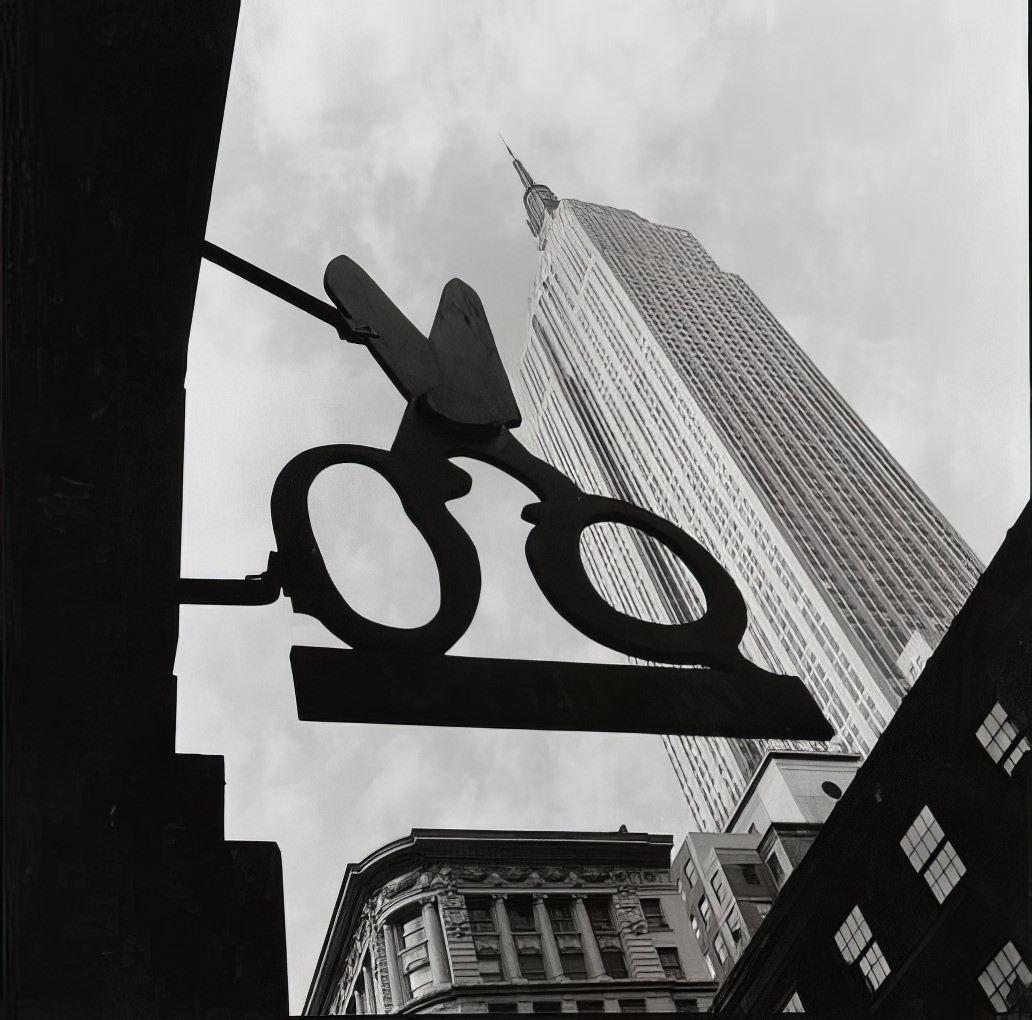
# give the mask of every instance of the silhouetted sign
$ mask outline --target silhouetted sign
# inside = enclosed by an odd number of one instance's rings
[[[275,599],[281,587],[296,611],[313,616],[351,649],[294,648],[290,656],[301,719],[826,739],[833,733],[799,678],[772,674],[747,661],[738,648],[747,627],[746,604],[731,577],[706,549],[675,525],[633,504],[586,493],[557,469],[529,453],[512,434],[521,418],[481,303],[475,292],[459,279],[446,284],[429,338],[423,336],[365,272],[344,255],[328,265],[324,284],[336,307],[336,327],[345,340],[366,345],[408,402],[390,451],[351,445],[322,446],[301,453],[282,469],[272,492],[272,519],[277,546],[265,575],[245,582],[184,581],[183,601],[256,603]],[[471,490],[471,477],[450,460],[467,456],[495,466],[526,485],[537,497],[521,514],[532,525],[525,551],[533,577],[553,608],[582,633],[608,647],[635,657],[696,669],[465,658],[445,654],[469,628],[478,605],[482,578],[476,547],[446,505]],[[331,580],[314,535],[309,514],[309,489],[323,469],[348,462],[378,472],[397,492],[405,512],[430,547],[440,578],[440,609],[428,623],[416,628],[393,627],[367,619],[350,606]],[[703,591],[707,611],[697,620],[672,624],[651,623],[618,611],[599,594],[586,572],[579,545],[584,529],[603,522],[627,525],[655,539],[685,564]],[[248,277],[327,321],[334,321],[332,308],[256,270]],[[219,261],[245,276],[247,264],[215,249]]]

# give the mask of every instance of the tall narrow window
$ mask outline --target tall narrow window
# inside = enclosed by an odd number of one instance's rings
[[[1001,705],[997,702],[977,731],[977,736],[982,745],[996,763],[1001,765],[1010,776],[1021,757],[1031,749],[1028,739],[1020,734],[1014,722],[1009,718]]]
[[[689,856],[684,866],[685,876],[690,890],[697,880],[697,872],[694,863]]]
[[[902,839],[901,845],[912,865],[918,873],[923,876],[941,905],[966,871],[965,866],[948,840],[929,808],[925,806]]]
[[[659,958],[665,977],[672,979],[684,979],[685,975],[681,964],[678,951],[676,947],[659,947],[657,951]]]
[[[1012,942],[1008,942],[990,962],[979,977],[979,982],[997,1013],[1004,1013],[1020,996],[1032,981],[1032,972]]]
[[[711,880],[714,891],[718,901],[721,902],[725,899],[726,893],[726,887],[722,873],[718,870],[712,874]]]
[[[725,963],[728,957],[728,952],[725,941],[722,935],[718,933],[714,939],[713,946],[721,963]]]
[[[495,933],[496,930],[492,912],[492,898],[488,896],[466,896],[465,901],[471,932],[478,933]]]
[[[624,978],[628,977],[628,973],[624,956],[621,950],[614,948],[605,948],[600,951],[602,959],[604,971],[609,977],[616,978]]]
[[[476,955],[480,978],[486,982],[496,982],[502,980],[502,974],[501,961],[498,947],[491,945],[486,945],[477,944],[476,949]]]
[[[836,934],[834,940],[847,964],[857,962],[872,990],[876,990],[890,973],[889,968],[881,951],[877,944],[869,927],[858,907],[854,907]]]
[[[515,932],[532,932],[536,930],[532,898],[528,896],[511,896],[505,901],[511,930]]]
[[[614,932],[615,928],[610,907],[609,897],[595,896],[589,896],[586,900],[586,906],[592,929],[596,934]]]
[[[542,954],[538,948],[523,947],[518,950],[518,960],[522,977],[529,980],[540,980],[545,978],[545,972]]]
[[[399,950],[399,964],[410,997],[432,983],[432,973],[429,961],[427,939],[421,909],[417,908],[415,912],[404,915],[394,922]]]
[[[572,901],[567,898],[556,898],[550,896],[547,901],[547,909],[553,933],[572,933],[577,931],[572,908]]]
[[[710,906],[707,897],[704,895],[699,898],[698,905],[701,918],[704,924],[708,920],[710,912]]]
[[[646,920],[649,932],[656,931],[665,930],[669,928],[662,909],[661,900],[658,898],[642,898],[640,901],[642,910]]]
[[[782,1008],[781,1013],[797,1013],[801,1014],[805,1012],[801,1001],[797,992],[794,992],[785,1003]]]
[[[587,978],[587,973],[584,952],[578,947],[560,947],[559,951],[562,973],[567,977],[574,980],[582,980]]]

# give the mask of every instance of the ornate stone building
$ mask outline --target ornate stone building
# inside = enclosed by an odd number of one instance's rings
[[[634,833],[530,832],[419,829],[348,867],[305,1005],[304,1015],[448,1012],[706,1012],[716,991],[694,938],[670,868],[671,836]]]

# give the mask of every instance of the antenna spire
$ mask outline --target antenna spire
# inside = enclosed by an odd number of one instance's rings
[[[535,182],[520,160],[515,155],[504,138],[499,131],[499,137],[505,146],[508,153],[512,160],[513,165],[525,189],[531,188],[535,186]]]

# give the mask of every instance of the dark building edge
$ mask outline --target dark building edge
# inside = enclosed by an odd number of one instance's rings
[[[713,1010],[722,1017],[736,1018],[770,1014],[797,992],[808,1015],[846,1017],[991,1017],[995,1014],[977,981],[980,973],[1003,945],[1011,941],[1026,960],[1032,959],[1032,899],[1029,889],[1032,807],[1032,754],[1025,754],[1009,776],[980,745],[975,732],[997,701],[1020,731],[1028,735],[1032,704],[1032,506],[1027,505],[956,619],[800,865],[786,881],[762,927],[720,989]],[[907,860],[899,842],[924,805],[930,807],[967,870],[941,906]],[[836,950],[834,935],[853,907],[859,906],[891,971],[876,990]]]
[[[238,0],[108,0],[80,5],[40,0],[4,0],[3,19],[3,224],[2,361],[4,509],[3,788],[4,853],[3,1006],[7,1017],[282,1017],[288,1012],[281,867],[276,844],[224,842],[222,758],[174,753],[176,692],[173,665],[177,638],[186,354],[239,10]]]

